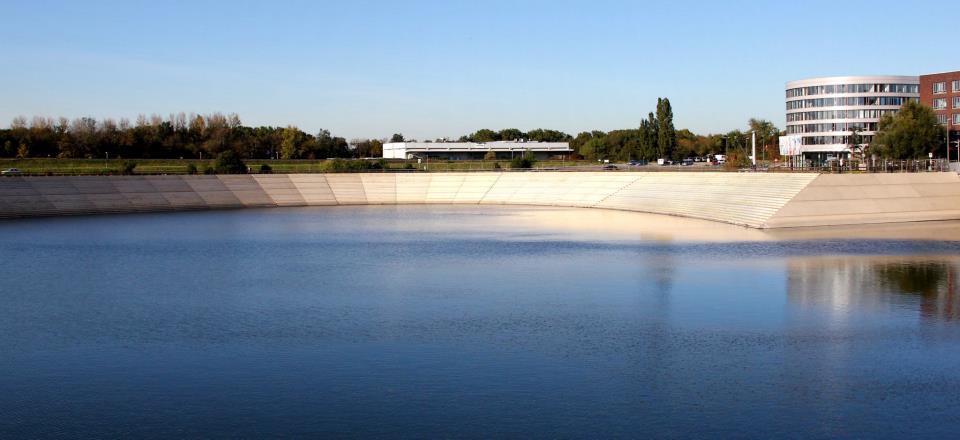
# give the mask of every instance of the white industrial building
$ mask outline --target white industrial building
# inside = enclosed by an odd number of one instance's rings
[[[558,156],[566,156],[574,153],[568,142],[535,142],[513,141],[497,141],[484,143],[464,142],[392,142],[383,144],[383,158],[392,159],[403,159],[424,158],[454,160],[479,160],[484,158],[489,152],[493,152],[499,160],[504,159],[508,160],[515,156],[524,154],[525,150],[530,150],[538,160],[543,160]]]

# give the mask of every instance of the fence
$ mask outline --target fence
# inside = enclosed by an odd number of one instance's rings
[[[897,160],[876,159],[864,161],[853,160],[849,161],[834,161],[820,166],[816,166],[808,164],[798,165],[791,164],[779,167],[774,171],[787,171],[833,173],[849,173],[853,172],[868,173],[911,173],[956,171],[956,163],[951,164],[945,159]]]

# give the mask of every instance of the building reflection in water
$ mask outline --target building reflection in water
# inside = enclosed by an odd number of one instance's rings
[[[960,292],[957,285],[957,277],[960,270],[960,257],[899,257],[839,256],[835,257],[818,257],[789,259],[787,269],[787,297],[793,304],[827,307],[839,310],[912,306],[917,308],[922,317],[941,320],[960,320]]]

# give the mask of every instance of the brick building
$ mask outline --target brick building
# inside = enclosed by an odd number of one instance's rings
[[[956,154],[956,143],[960,138],[960,71],[922,75],[919,77],[920,83],[920,101],[924,104],[933,108],[940,123],[948,129],[952,154]]]

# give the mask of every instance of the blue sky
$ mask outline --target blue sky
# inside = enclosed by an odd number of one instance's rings
[[[661,95],[671,98],[677,127],[704,133],[744,128],[749,117],[762,117],[784,126],[783,87],[786,81],[815,76],[866,74],[917,74],[960,69],[955,47],[960,2],[817,1],[789,2],[660,1],[655,3],[608,1],[338,1],[334,2],[92,1],[0,1],[5,23],[0,28],[0,126],[18,115],[120,117],[177,112],[236,112],[247,125],[295,125],[311,133],[323,128],[343,137],[385,137],[396,131],[417,139],[458,136],[482,128],[552,128],[570,132],[636,127]]]

